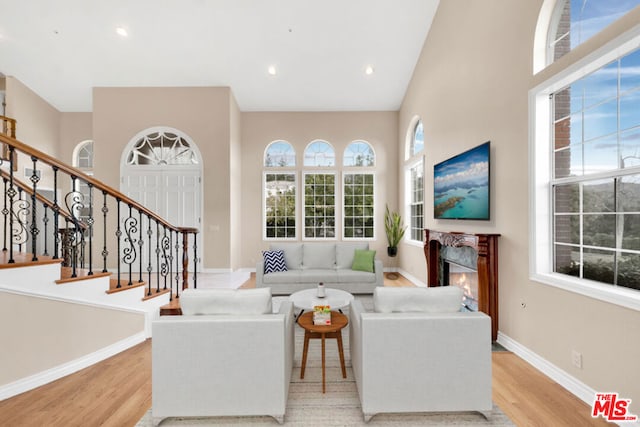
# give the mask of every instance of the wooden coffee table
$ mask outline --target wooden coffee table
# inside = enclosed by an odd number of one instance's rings
[[[325,382],[325,338],[335,338],[337,341],[343,378],[346,378],[346,371],[341,331],[348,323],[348,317],[339,312],[331,311],[331,325],[313,325],[313,312],[308,312],[301,315],[298,319],[298,323],[305,331],[303,352],[300,378],[303,379],[306,365],[309,342],[310,339],[321,338],[322,370],[322,391],[324,394],[326,389]]]

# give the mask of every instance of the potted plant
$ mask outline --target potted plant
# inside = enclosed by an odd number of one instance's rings
[[[385,222],[385,228],[388,244],[387,252],[390,257],[395,257],[397,254],[397,247],[404,235],[406,228],[403,223],[401,215],[397,212],[390,212],[388,205],[386,205]]]

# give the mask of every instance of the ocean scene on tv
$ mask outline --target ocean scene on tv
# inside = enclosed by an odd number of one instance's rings
[[[434,166],[434,217],[438,219],[489,219],[489,167],[490,143],[488,142]]]

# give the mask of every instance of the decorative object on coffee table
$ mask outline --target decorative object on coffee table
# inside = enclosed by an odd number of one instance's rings
[[[309,339],[321,339],[322,380],[322,392],[326,393],[325,354],[325,338],[335,338],[337,341],[342,373],[342,377],[346,378],[346,370],[341,330],[349,324],[348,319],[345,315],[331,310],[331,325],[315,325],[313,321],[313,312],[306,313],[299,316],[298,323],[305,331],[303,352],[300,378],[304,379],[309,343]]]

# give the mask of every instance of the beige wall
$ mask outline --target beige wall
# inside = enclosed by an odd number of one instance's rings
[[[58,159],[72,166],[73,155],[73,151],[78,144],[84,141],[93,139],[92,120],[92,113],[70,113],[66,112],[61,114],[60,122],[59,153]]]
[[[372,145],[376,155],[376,192],[375,196],[376,226],[375,232],[376,240],[370,243],[370,248],[378,250],[378,256],[388,266],[386,248],[387,244],[383,224],[385,202],[393,208],[397,203],[397,155],[396,151],[397,127],[397,113],[393,112],[273,113],[242,113],[242,201],[241,220],[242,228],[241,251],[242,268],[254,268],[261,255],[261,251],[268,248],[269,242],[263,241],[262,218],[262,181],[264,151],[268,144],[276,140],[282,139],[292,144],[296,151],[297,170],[301,172],[304,148],[314,139],[324,139],[333,145],[337,155],[337,162],[341,162],[344,150],[349,143],[358,139],[366,140]],[[297,204],[298,214],[298,223],[301,223],[301,200]],[[297,226],[298,240],[301,240],[301,227]],[[301,182],[301,176],[298,172],[298,182]],[[336,224],[341,224],[341,218]]]
[[[180,130],[193,139],[203,157],[203,207],[202,230],[204,247],[199,247],[199,256],[204,257],[204,268],[228,268],[231,260],[229,248],[231,238],[230,153],[231,140],[230,119],[230,88],[192,87],[188,88],[93,88],[93,127],[94,153],[96,160],[95,177],[119,190],[120,162],[123,150],[135,135],[149,127],[166,126]]]
[[[243,179],[242,178],[242,116],[234,96],[231,93],[230,100],[230,207],[229,215],[230,219],[230,262],[229,266],[232,270],[236,270],[242,266],[241,253],[242,229],[242,224],[240,220],[241,212],[241,201]]]
[[[565,291],[529,280],[529,230],[528,91],[550,74],[548,70],[535,78],[532,74],[533,39],[542,0],[515,1],[507,0],[449,0],[441,2],[401,108],[398,139],[403,142],[411,119],[417,114],[423,119],[425,132],[425,185],[426,227],[448,231],[499,233],[499,287],[500,331],[598,391],[613,391],[640,402],[640,371],[635,367],[640,356],[640,343],[636,338],[640,330],[640,313]],[[430,207],[433,202],[432,165],[487,140],[491,140],[491,222],[434,220]],[[420,247],[404,246],[400,252],[402,267],[416,276],[424,277],[414,264],[422,255]],[[572,367],[570,354],[574,349],[583,354],[583,369]],[[599,38],[578,51],[583,56],[604,41]],[[640,22],[637,12],[634,19],[626,21]],[[404,153],[404,147],[400,145],[397,152]],[[571,58],[561,61],[565,66]]]
[[[5,326],[2,330],[3,347],[11,351],[0,351],[0,385],[6,385],[18,380],[37,374],[95,352],[144,331],[144,314],[94,307],[8,293],[0,291],[0,303],[4,307],[0,315],[0,322]]]
[[[15,78],[6,76],[6,116],[16,119],[16,138],[21,141],[53,156],[58,156],[60,120],[60,113],[52,106],[41,98],[28,87]],[[28,156],[18,155],[18,170],[15,177],[24,181],[25,177],[24,173],[25,167],[33,168],[33,164]],[[53,188],[53,173],[49,167],[44,167],[40,184],[43,188]]]

